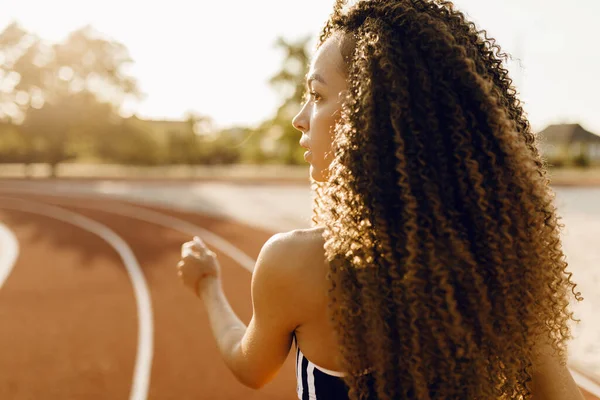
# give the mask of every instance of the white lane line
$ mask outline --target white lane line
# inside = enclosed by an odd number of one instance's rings
[[[226,254],[248,271],[252,272],[254,268],[256,261],[251,257],[228,241],[220,236],[199,226],[178,218],[148,209],[146,208],[119,203],[118,205],[110,204],[110,213],[157,224],[169,228],[174,229],[191,236],[197,235],[202,237],[205,242],[213,246],[220,251]],[[59,197],[61,202],[65,202],[65,197],[83,199],[96,199],[99,197],[104,197],[113,202],[119,201],[109,196],[98,196],[67,192],[59,193],[28,188],[20,188],[14,189],[0,188],[0,192],[21,193],[25,193],[42,195],[50,197]],[[81,202],[76,202],[73,206],[82,208],[106,211],[106,205],[101,206],[95,206]]]
[[[136,359],[130,396],[130,400],[146,400],[148,392],[153,354],[153,318],[149,290],[142,271],[133,252],[124,240],[108,227],[84,216],[58,207],[27,200],[0,197],[0,208],[16,210],[45,216],[74,225],[98,235],[116,250],[124,264],[132,282],[137,307],[138,321],[138,343]]]
[[[600,384],[599,384],[573,368],[569,368],[570,371],[577,385],[584,389],[595,396],[600,398]]]
[[[12,189],[0,188],[0,192],[4,191],[30,193],[52,197],[56,197],[60,198],[59,202],[68,202],[73,199],[65,199],[65,197],[78,198],[92,198],[103,197],[113,202],[107,208],[119,208],[121,211],[107,210],[106,204],[102,207],[77,203],[76,206],[82,208],[93,209],[137,219],[148,222],[152,222],[165,227],[175,229],[190,235],[195,235],[201,232],[203,238],[207,243],[211,244],[220,250],[225,253],[229,253],[241,266],[250,271],[254,268],[255,260],[248,256],[236,247],[219,236],[198,226],[178,218],[162,214],[161,213],[134,206],[120,204],[115,207],[114,202],[121,201],[105,195],[97,196],[68,192],[64,192],[60,194],[54,193],[48,191],[29,188],[22,188]],[[571,368],[569,368],[576,383],[583,388],[596,396],[600,397],[600,393],[597,388],[598,385]]]
[[[19,251],[19,244],[17,239],[10,229],[4,224],[0,223],[0,290],[10,274],[18,257]]]

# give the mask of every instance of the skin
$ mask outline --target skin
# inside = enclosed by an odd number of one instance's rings
[[[222,290],[221,268],[216,256],[199,237],[182,245],[181,259],[177,265],[178,275],[184,285],[202,300],[207,311],[211,328],[224,362],[240,382],[249,387],[259,389],[274,378],[287,358],[292,347],[292,339],[295,334],[304,355],[315,364],[334,371],[340,371],[338,344],[327,313],[328,296],[327,265],[323,249],[323,227],[276,234],[267,241],[260,252],[253,272],[251,285],[253,316],[247,327],[232,309]],[[327,179],[329,165],[333,158],[331,153],[332,129],[340,115],[340,98],[346,88],[345,78],[339,67],[342,61],[336,36],[331,36],[318,50],[311,64],[307,80],[307,89],[312,93],[292,123],[295,128],[302,132],[301,145],[305,145],[312,151],[306,159],[310,164],[310,174],[313,179],[321,182]],[[560,365],[549,344],[540,339],[539,344],[540,354],[534,362],[533,400],[584,400],[567,367]]]
[[[246,326],[233,311],[223,292],[221,277],[221,268],[215,254],[198,238],[182,244],[181,259],[177,265],[178,275],[184,285],[198,297],[202,299],[207,312],[212,332],[224,362],[240,382],[249,387],[258,389],[273,379],[285,361],[291,349],[294,333],[305,356],[318,365],[334,371],[340,371],[338,345],[327,314],[327,295],[328,283],[325,278],[327,267],[323,250],[322,228],[311,228],[276,234],[268,240],[260,251],[253,273],[251,286],[253,313],[250,323]],[[326,180],[326,170],[331,160],[331,138],[330,131],[339,115],[340,108],[339,95],[346,88],[345,79],[338,69],[342,59],[336,41],[332,38],[323,44],[314,57],[307,80],[307,86],[313,93],[294,120],[294,125],[304,132],[303,139],[307,140],[313,154],[308,159],[311,165],[311,175],[316,180]],[[317,74],[324,82],[316,82]]]
[[[332,36],[320,47],[311,63],[307,78],[307,91],[311,94],[299,112],[292,121],[293,126],[303,134],[299,142],[311,149],[306,161],[310,163],[310,173],[312,178],[317,181],[322,182],[326,180],[328,175],[328,168],[333,158],[331,146],[333,137],[332,129],[339,118],[341,109],[341,99],[345,90],[347,89],[346,78],[340,71],[339,66],[343,63],[336,35]]]

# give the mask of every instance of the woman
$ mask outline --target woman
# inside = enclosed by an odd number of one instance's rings
[[[274,377],[295,341],[299,399],[583,399],[566,366],[566,342],[571,336],[568,323],[569,290],[581,301],[566,269],[552,193],[535,140],[506,70],[493,50],[501,50],[448,2],[417,0],[360,1],[348,10],[340,0],[325,26],[307,78],[308,97],[292,124],[303,133],[299,143],[306,148],[314,193],[313,228],[274,235],[261,250],[252,279],[253,318],[247,328],[231,310],[221,290],[218,261],[200,240],[184,244],[178,270],[184,282],[204,300],[221,353],[232,372],[245,384],[258,389]]]

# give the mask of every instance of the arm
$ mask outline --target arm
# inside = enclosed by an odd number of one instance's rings
[[[253,315],[248,327],[236,316],[223,292],[219,279],[209,279],[202,281],[199,287],[199,293],[204,302],[209,317],[211,328],[221,354],[226,364],[239,381],[250,387],[258,389],[273,379],[287,357],[291,346],[293,331],[299,324],[299,314],[294,292],[293,265],[289,263],[295,259],[289,255],[293,248],[292,235],[278,234],[268,240],[261,250],[253,273],[251,290],[253,305]]]

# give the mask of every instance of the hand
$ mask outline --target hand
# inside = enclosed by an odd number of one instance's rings
[[[192,290],[197,296],[200,295],[201,286],[208,281],[220,279],[220,266],[215,253],[208,249],[202,240],[194,236],[194,240],[183,244],[181,250],[181,260],[177,263],[178,274],[185,286]]]

